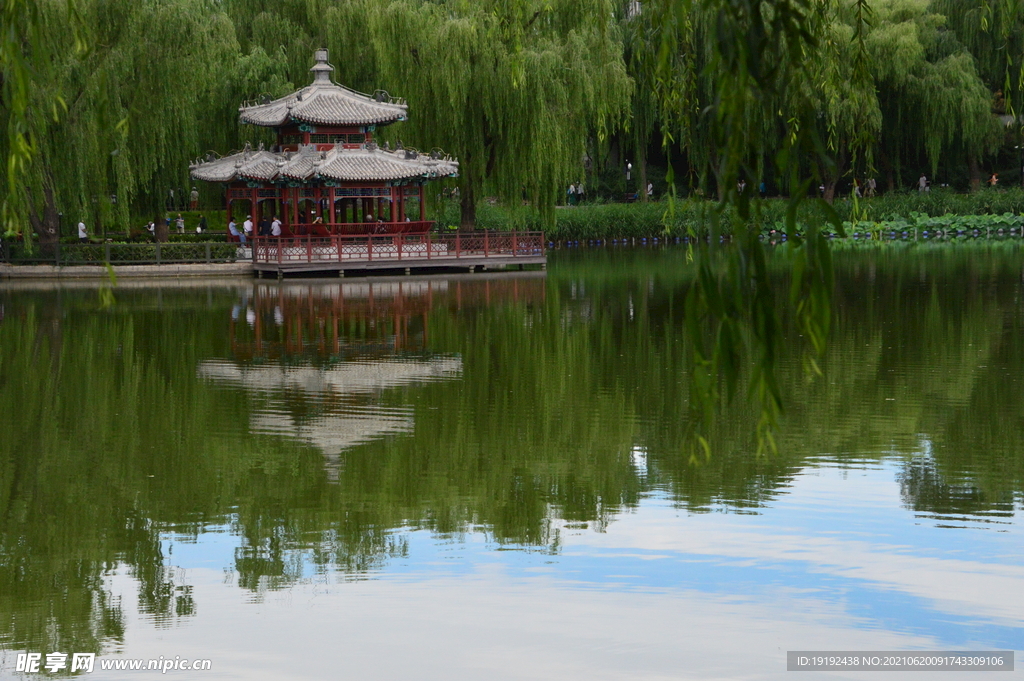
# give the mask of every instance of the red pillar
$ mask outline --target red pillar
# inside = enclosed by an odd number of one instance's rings
[[[419,202],[420,214],[419,221],[425,221],[425,197],[424,186],[421,184],[419,187]]]

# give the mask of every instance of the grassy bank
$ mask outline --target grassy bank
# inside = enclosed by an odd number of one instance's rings
[[[528,208],[511,208],[483,203],[477,208],[478,228],[501,230],[519,229],[544,230],[550,240],[557,241],[647,237],[664,235],[675,236],[707,233],[717,206],[713,200],[676,200],[673,212],[668,202],[591,204],[555,209],[555,228],[544,228],[538,213]],[[853,231],[901,231],[906,229],[933,230],[1020,228],[1024,223],[1024,190],[985,190],[972,194],[960,194],[940,189],[925,193],[892,193],[859,201],[856,205],[848,198],[836,200],[833,205],[841,220]],[[764,229],[781,229],[789,201],[783,197],[754,202]],[[436,206],[434,218],[442,226],[454,227],[459,224],[459,206],[453,200]],[[815,202],[801,204],[797,219],[802,224],[823,223],[825,218]],[[720,217],[727,225],[733,216],[731,207]]]

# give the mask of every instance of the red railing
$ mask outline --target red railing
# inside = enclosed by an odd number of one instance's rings
[[[458,232],[451,234],[417,233],[272,237],[255,237],[253,241],[253,262],[286,265],[319,264],[328,265],[335,262],[392,260],[397,261],[502,257],[524,257],[545,255],[545,244],[542,232]]]

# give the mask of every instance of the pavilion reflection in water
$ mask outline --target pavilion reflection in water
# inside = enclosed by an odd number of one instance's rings
[[[430,315],[501,302],[538,303],[545,298],[544,272],[497,276],[331,282],[254,282],[234,306],[228,325],[232,359],[203,361],[198,368],[199,376],[213,383],[247,392],[256,403],[249,425],[251,432],[295,438],[322,451],[329,478],[336,480],[344,466],[343,452],[355,446],[394,434],[411,432],[415,423],[412,406],[385,404],[384,391],[403,386],[462,379],[462,359],[457,354],[430,352],[428,330]]]

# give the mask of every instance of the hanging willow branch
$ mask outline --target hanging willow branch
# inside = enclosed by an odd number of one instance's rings
[[[421,147],[442,146],[459,159],[464,226],[472,226],[475,203],[486,191],[513,206],[527,198],[549,222],[553,220],[553,208],[566,183],[577,180],[589,130],[593,127],[602,135],[626,115],[632,84],[625,71],[616,27],[611,23],[612,7],[608,0],[581,0],[558,3],[523,0],[512,2],[423,2],[363,0],[360,8],[369,19],[367,27],[383,87],[408,99],[411,119],[397,133]]]
[[[791,304],[813,353],[822,352],[829,327],[832,274],[829,252],[820,224],[805,225],[805,234],[797,230],[796,213],[817,168],[835,166],[819,135],[815,92],[805,85],[816,82],[810,56],[820,50],[827,26],[826,6],[805,0],[786,0],[769,5],[755,0],[661,0],[659,11],[672,18],[671,29],[662,34],[660,82],[675,84],[662,94],[668,102],[690,102],[693,135],[683,135],[693,147],[703,143],[712,168],[722,201],[712,217],[712,243],[720,233],[728,234],[735,245],[727,250],[694,250],[699,276],[687,299],[686,320],[694,369],[691,376],[694,442],[710,454],[709,435],[719,400],[733,394],[746,364],[750,363],[749,392],[762,406],[757,429],[759,450],[775,450],[774,431],[782,406],[776,375],[777,348],[782,341],[777,302],[769,282],[757,202],[738,188],[739,180],[762,178],[762,158],[773,151],[778,174],[787,179],[792,194],[786,224],[792,267]],[[672,55],[702,55],[702,68],[685,79],[673,76],[680,63],[697,65]],[[832,207],[822,201],[821,216],[839,230],[843,229]],[[700,31],[680,31],[683,26],[701,26]],[[697,44],[680,44],[683,35]],[[719,381],[724,379],[725,395],[720,394]],[[781,144],[771,138],[781,130]],[[805,158],[818,159],[818,163],[806,165]]]

